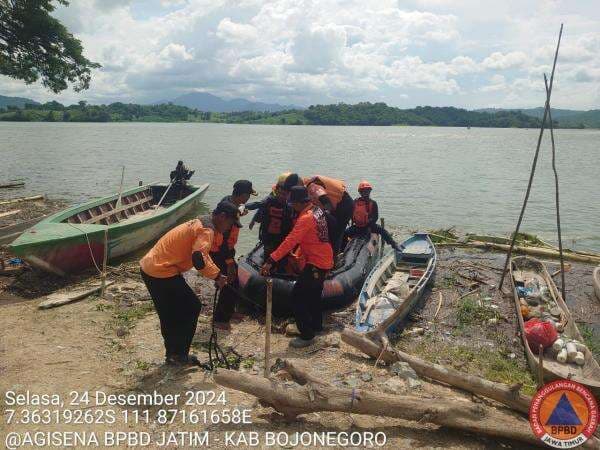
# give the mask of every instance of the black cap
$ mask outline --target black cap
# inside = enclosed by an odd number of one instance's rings
[[[290,195],[289,202],[292,203],[305,203],[310,201],[307,188],[303,186],[293,186],[290,191]]]
[[[253,183],[248,180],[239,180],[234,183],[233,188],[233,193],[236,194],[248,194],[256,196],[258,195],[256,191],[253,188],[252,184]]]
[[[283,189],[287,191],[289,191],[295,186],[301,185],[300,181],[300,177],[295,173],[291,173],[293,174],[288,175],[283,184]]]
[[[235,219],[234,225],[238,227],[238,228],[242,228],[242,225],[239,219],[240,217],[240,212],[238,206],[233,203],[229,201],[221,201],[213,211],[213,215],[224,214],[228,217]]]

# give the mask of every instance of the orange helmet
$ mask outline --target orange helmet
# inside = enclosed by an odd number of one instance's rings
[[[359,192],[366,189],[372,190],[372,186],[371,185],[368,181],[364,180],[360,182],[358,186],[358,190]]]

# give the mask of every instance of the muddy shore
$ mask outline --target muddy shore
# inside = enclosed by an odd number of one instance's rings
[[[68,396],[70,391],[99,390],[109,393],[153,392],[183,394],[189,390],[224,390],[213,383],[211,374],[199,368],[175,369],[163,365],[163,348],[157,316],[139,274],[136,261],[126,261],[110,270],[109,278],[116,281],[104,300],[95,295],[79,302],[48,310],[37,310],[37,305],[50,293],[72,290],[76,286],[86,286],[98,281],[98,273],[89,272],[63,279],[29,270],[12,277],[0,277],[0,390],[28,391]],[[517,334],[513,297],[501,295],[496,288],[505,255],[475,250],[444,248],[440,250],[435,283],[412,314],[393,345],[417,356],[493,380],[508,383],[522,382],[524,392],[533,393],[535,383],[526,363],[520,339]],[[35,429],[146,431],[155,436],[167,431],[208,430],[215,439],[211,448],[225,448],[224,435],[231,430],[268,432],[275,429],[289,434],[304,431],[382,431],[387,437],[386,448],[525,448],[524,444],[492,440],[423,423],[342,413],[314,413],[303,415],[295,422],[287,422],[271,408],[260,405],[254,397],[225,388],[228,408],[237,407],[249,409],[252,423],[244,425],[171,423],[129,423],[85,425],[64,424],[52,426],[36,425]],[[437,397],[451,397],[466,402],[482,402],[491,407],[498,407],[493,402],[423,379],[402,379],[387,366],[374,367],[374,362],[339,340],[339,333],[353,322],[355,304],[345,309],[328,313],[325,320],[326,332],[308,349],[294,350],[287,346],[289,338],[282,333],[287,322],[278,320],[273,324],[272,360],[290,358],[301,360],[322,378],[336,386],[374,390],[401,395],[407,393],[420,396],[424,402],[435,402]],[[567,274],[567,302],[579,327],[587,330],[591,349],[600,350],[600,301],[594,297],[591,281],[593,266],[571,262],[571,269]],[[263,374],[264,317],[250,314],[229,333],[219,333],[219,342],[225,348],[231,348],[241,355],[240,370],[254,374]],[[193,344],[194,352],[206,362],[214,287],[191,273],[188,279],[204,305]],[[11,424],[11,431],[32,430],[31,424]],[[119,414],[129,408],[115,407]],[[552,273],[556,262],[548,261]],[[158,408],[152,407],[151,414],[158,414]]]

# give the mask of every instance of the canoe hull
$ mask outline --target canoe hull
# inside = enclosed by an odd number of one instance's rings
[[[10,247],[12,252],[26,261],[34,267],[62,276],[91,268],[96,266],[101,267],[104,256],[104,237],[106,226],[59,223],[53,223],[52,218],[65,214],[59,213],[23,233]],[[140,220],[108,225],[108,261],[118,258],[136,251],[150,244],[175,225],[198,209],[202,198],[209,186],[205,184],[176,204]],[[31,240],[35,234],[47,235],[48,239]]]
[[[523,256],[511,258],[510,269],[511,280],[513,287],[513,295],[519,329],[527,359],[532,373],[539,374],[539,357],[529,347],[525,334],[524,327],[525,323],[521,313],[521,307],[514,273],[517,269],[526,267],[533,272],[532,267],[537,267],[537,271],[544,281],[562,312],[567,319],[567,323],[565,327],[565,334],[570,337],[576,339],[580,342],[585,342],[565,302],[543,263],[532,257]],[[591,389],[596,398],[600,398],[600,368],[593,355],[586,347],[584,366],[577,366],[573,364],[560,364],[552,356],[551,349],[547,349],[543,355],[543,377],[545,382],[563,379],[570,379],[585,385]]]
[[[402,243],[399,248],[405,252],[398,252],[390,251],[382,258],[372,270],[365,281],[360,293],[355,316],[355,329],[360,332],[370,332],[385,321],[389,323],[385,331],[388,335],[394,333],[402,322],[421,299],[427,286],[434,282],[437,254],[433,243],[427,234],[417,233]],[[414,264],[421,267],[424,271],[423,275],[410,290],[409,295],[403,299],[400,305],[394,308],[392,304],[380,302],[375,306],[368,307],[368,301],[380,294],[385,284],[402,264]],[[416,245],[427,249],[429,253],[424,253],[423,255],[411,254],[410,249]]]

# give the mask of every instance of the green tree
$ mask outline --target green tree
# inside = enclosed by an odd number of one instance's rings
[[[0,0],[0,74],[22,80],[28,85],[41,79],[42,85],[56,93],[65,90],[71,82],[76,92],[89,88],[91,77],[91,69],[100,67],[100,65],[84,57],[81,42],[72,35],[60,21],[50,15],[55,9],[54,3],[68,5],[68,0]]]

